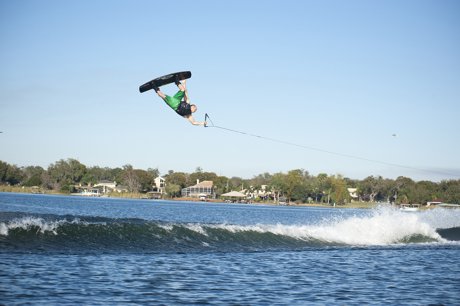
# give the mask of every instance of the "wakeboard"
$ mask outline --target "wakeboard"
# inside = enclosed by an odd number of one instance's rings
[[[177,80],[182,80],[191,78],[191,72],[189,71],[182,71],[184,72],[179,72],[173,73],[163,76],[156,78],[140,86],[139,89],[140,93],[153,89],[154,87],[158,87],[172,83],[173,83]]]

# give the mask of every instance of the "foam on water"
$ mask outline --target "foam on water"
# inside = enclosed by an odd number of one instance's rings
[[[11,243],[17,246],[29,244],[35,246],[42,243],[58,248],[66,245],[71,248],[77,246],[82,248],[103,245],[110,248],[125,247],[151,248],[157,250],[163,247],[169,250],[184,247],[188,249],[212,248],[217,249],[232,249],[236,248],[255,249],[291,247],[295,248],[322,245],[381,246],[397,244],[437,242],[442,243],[448,242],[439,233],[438,229],[448,229],[451,240],[459,240],[457,231],[460,226],[460,211],[439,209],[415,213],[406,213],[392,208],[369,210],[367,214],[327,218],[315,224],[254,224],[250,225],[187,223],[168,223],[136,219],[80,218],[72,216],[24,216],[0,222],[0,242]]]
[[[7,236],[10,230],[19,229],[25,230],[29,230],[32,228],[37,228],[38,232],[42,233],[49,232],[57,235],[57,229],[64,224],[70,223],[75,224],[81,223],[78,219],[74,219],[74,220],[70,222],[66,220],[47,221],[42,218],[32,217],[25,217],[18,219],[14,219],[8,222],[0,222],[0,235]]]
[[[434,228],[427,223],[421,220],[420,215],[403,213],[392,209],[381,209],[375,210],[372,215],[364,217],[353,217],[342,220],[335,221],[331,224],[323,224],[318,226],[314,226],[307,229],[310,235],[321,240],[352,245],[386,245],[400,242],[409,237],[418,235],[431,238],[435,240],[441,240],[441,238]]]
[[[424,212],[412,213],[402,212],[394,208],[381,207],[381,208],[373,210],[371,214],[366,216],[356,216],[344,218],[334,218],[323,220],[320,224],[312,225],[285,225],[281,224],[269,225],[262,224],[250,225],[233,225],[227,224],[209,225],[193,224],[186,227],[203,235],[207,235],[207,229],[219,229],[227,231],[231,233],[244,232],[270,233],[302,240],[318,240],[331,243],[336,243],[350,245],[386,245],[398,243],[402,243],[411,237],[420,236],[441,242],[445,240],[437,233],[437,229],[446,228],[452,228],[460,226],[460,211],[437,209]]]

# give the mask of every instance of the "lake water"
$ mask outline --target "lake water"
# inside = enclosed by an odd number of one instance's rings
[[[25,304],[63,305],[67,304],[112,305],[140,304],[144,305],[209,304],[281,305],[368,304],[388,304],[421,305],[435,304],[460,305],[460,210],[436,209],[424,212],[408,213],[389,208],[366,210],[249,205],[73,197],[0,193],[0,304],[12,305]]]

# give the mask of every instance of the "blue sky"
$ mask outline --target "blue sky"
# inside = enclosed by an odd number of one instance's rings
[[[45,167],[59,159],[74,158],[88,166],[120,167],[128,163],[140,169],[157,168],[164,174],[169,170],[193,172],[197,166],[221,175],[249,178],[264,172],[275,172],[301,168],[315,175],[319,173],[338,174],[353,178],[363,178],[372,174],[395,178],[401,175],[417,179],[441,180],[460,177],[460,143],[459,139],[460,89],[460,2],[456,1],[110,1],[0,1],[0,132],[0,160],[21,166],[38,165]],[[138,93],[139,85],[158,76],[181,70],[191,70],[193,75],[188,84],[191,101],[198,105],[197,119],[201,120],[207,112],[216,125],[331,152],[336,154],[296,147],[212,128],[194,127],[171,110],[152,92]],[[177,89],[172,85],[164,87],[163,92],[173,94]],[[343,155],[384,162],[379,163]]]

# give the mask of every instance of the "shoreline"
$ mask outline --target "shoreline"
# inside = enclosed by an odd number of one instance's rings
[[[47,190],[45,191],[35,189],[31,187],[22,187],[0,186],[0,192],[9,193],[14,193],[36,195],[50,195],[63,196],[95,198],[129,199],[145,200],[154,202],[164,200],[164,201],[183,202],[200,202],[205,203],[228,204],[253,205],[285,206],[288,207],[306,207],[327,208],[350,209],[370,209],[378,207],[379,203],[357,202],[353,202],[342,205],[332,205],[324,203],[297,203],[281,205],[273,202],[259,202],[255,201],[250,203],[228,203],[224,200],[216,199],[208,199],[205,201],[200,201],[199,199],[190,197],[186,198],[168,198],[154,199],[146,198],[144,194],[138,193],[126,193],[91,197],[77,194],[70,194]]]

